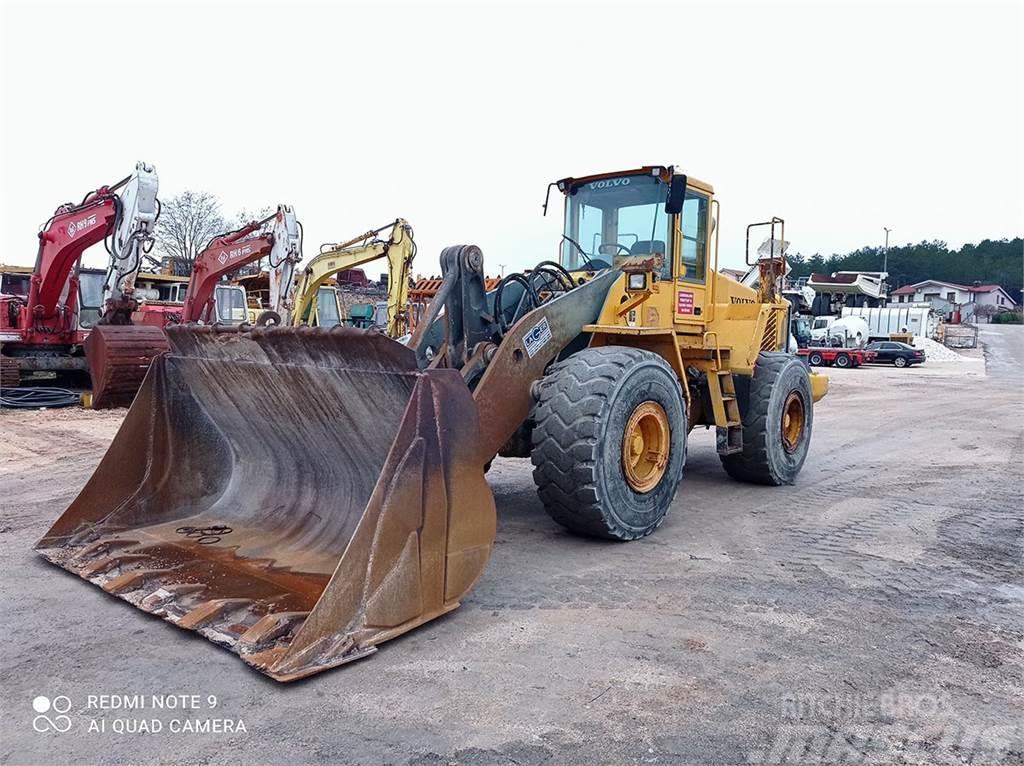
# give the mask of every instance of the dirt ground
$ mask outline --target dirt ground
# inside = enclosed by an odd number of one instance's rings
[[[35,556],[30,548],[82,487],[118,427],[123,412],[5,412],[0,415],[0,541],[2,640],[0,764],[313,763],[515,764],[554,763],[1021,763],[1024,758],[1024,495],[1024,327],[983,329],[987,360],[927,364],[914,369],[872,368],[830,371],[833,391],[816,409],[812,450],[796,486],[771,489],[730,482],[719,465],[712,432],[692,434],[685,479],[667,521],[653,536],[632,544],[612,544],[574,537],[547,519],[534,491],[527,460],[498,460],[489,475],[499,512],[497,544],[486,575],[457,611],[384,646],[371,658],[287,687],[273,683],[207,641],[140,612]],[[88,695],[146,695],[147,709],[131,711],[90,708]],[[234,733],[171,732],[172,719],[231,719]],[[203,710],[152,710],[151,695],[201,694]],[[68,732],[56,728],[59,695],[68,697]],[[32,703],[42,694],[54,701],[43,721]],[[163,731],[129,733],[142,720]]]

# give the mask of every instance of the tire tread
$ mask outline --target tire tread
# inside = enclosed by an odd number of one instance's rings
[[[641,362],[655,360],[669,367],[661,358],[649,351],[619,346],[609,346],[586,349],[551,366],[539,386],[540,397],[534,413],[533,447],[531,459],[534,466],[533,477],[542,503],[553,520],[572,531],[591,536],[619,540],[636,539],[652,532],[661,521],[640,533],[624,527],[602,511],[603,500],[598,483],[598,469],[601,425],[600,420],[608,400],[629,368]]]

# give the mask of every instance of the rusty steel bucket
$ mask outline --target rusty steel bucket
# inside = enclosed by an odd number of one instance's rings
[[[379,644],[457,607],[484,569],[495,538],[495,505],[484,478],[475,405],[457,370],[418,370],[413,351],[375,332],[354,329],[272,328],[245,330],[184,326],[167,329],[171,350],[155,360],[121,428],[88,484],[35,548],[45,558],[147,611],[200,634],[238,654],[246,663],[279,681],[292,681],[367,655]]]
[[[96,325],[90,331],[83,345],[92,383],[92,408],[97,409],[120,407],[129,407],[143,382],[153,359],[158,355],[170,349],[163,328],[146,325]]]

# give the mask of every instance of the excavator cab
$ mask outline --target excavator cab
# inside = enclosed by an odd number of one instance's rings
[[[327,285],[318,287],[314,298],[304,304],[303,313],[298,319],[300,324],[315,327],[323,327],[328,328],[343,324],[342,309],[340,294],[336,287]]]
[[[245,289],[239,285],[219,284],[214,288],[214,299],[216,322],[227,325],[239,325],[247,321],[248,316],[247,307],[247,298]]]

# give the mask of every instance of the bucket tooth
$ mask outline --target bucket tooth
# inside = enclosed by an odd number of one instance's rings
[[[137,554],[122,554],[99,559],[81,568],[79,572],[80,576],[86,579],[91,579],[98,575],[125,564],[145,560],[152,558],[147,554],[139,553]]]
[[[89,482],[36,546],[41,555],[135,605],[235,652],[249,665],[279,681],[291,681],[372,654],[378,645],[456,608],[483,571],[495,539],[495,503],[485,481],[476,405],[458,370],[418,368],[414,351],[380,334],[358,329],[260,328],[249,330],[191,325],[168,328],[170,352],[156,357],[118,432]],[[136,553],[150,558],[131,570]],[[111,577],[117,560],[128,570]]]
[[[199,583],[182,583],[172,585],[162,586],[144,598],[140,603],[140,608],[151,612],[164,608],[170,604],[176,603],[178,599],[199,593],[206,589],[207,585]]]
[[[267,614],[243,634],[239,640],[240,648],[244,651],[252,652],[263,648],[272,641],[294,631],[308,616],[310,612],[283,612]]]
[[[224,598],[206,601],[193,608],[177,621],[179,627],[194,630],[208,625],[218,620],[225,615],[234,612],[247,608],[255,602],[251,599],[235,598]]]
[[[138,589],[151,580],[172,575],[176,572],[176,568],[166,568],[164,569],[138,569],[127,572],[104,583],[101,587],[109,593],[116,595],[127,593]]]

